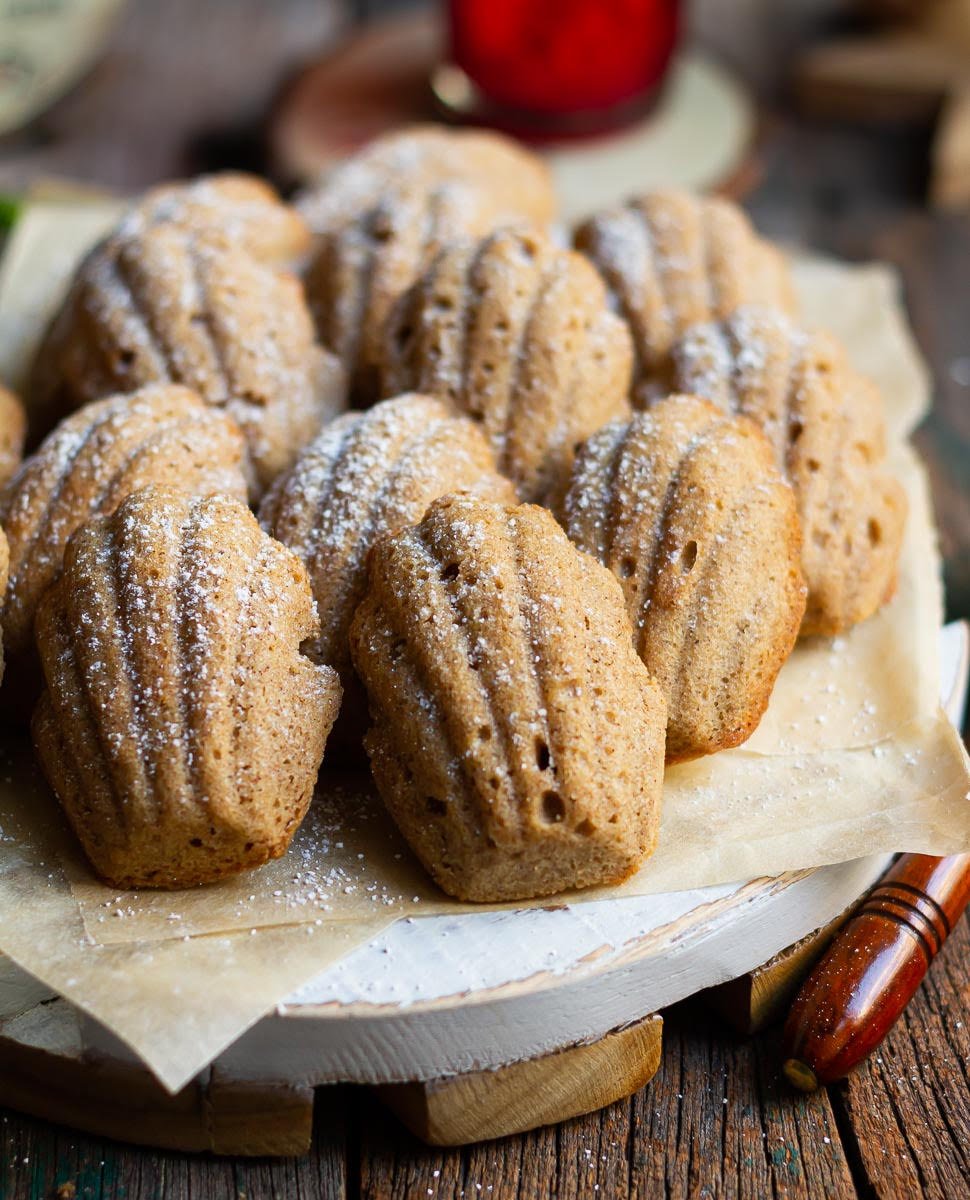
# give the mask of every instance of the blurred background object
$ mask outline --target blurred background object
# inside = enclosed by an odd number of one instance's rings
[[[874,19],[876,29],[812,46],[801,58],[797,74],[798,93],[804,108],[821,115],[873,120],[935,120],[931,147],[930,200],[939,207],[957,209],[970,207],[970,0],[859,0],[860,8]]]
[[[0,134],[19,127],[63,94],[86,72],[103,49],[124,0],[25,0],[0,0]]]
[[[678,33],[680,0],[502,0],[447,0],[450,68],[465,78],[469,99],[468,112],[522,135],[554,136],[602,130],[624,124],[642,113],[658,93],[673,54]]]

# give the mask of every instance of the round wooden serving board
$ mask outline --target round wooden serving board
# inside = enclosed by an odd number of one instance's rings
[[[644,1085],[659,1063],[661,1023],[655,1011],[714,983],[736,982],[714,999],[724,1008],[752,1006],[738,1021],[744,1028],[811,962],[811,935],[830,927],[882,873],[889,859],[877,856],[810,871],[687,892],[587,903],[555,909],[490,912],[403,920],[323,973],[254,1026],[183,1091],[171,1097],[115,1038],[5,959],[0,959],[0,1095],[12,1106],[100,1134],[163,1146],[255,1154],[298,1153],[309,1146],[314,1086],[342,1081],[381,1086],[381,1094],[419,1134],[434,1142],[462,1142],[509,1133],[600,1107]],[[942,698],[952,719],[959,720],[965,695],[968,655],[967,627],[953,624],[941,632]],[[755,971],[757,986],[738,989],[736,978]]]

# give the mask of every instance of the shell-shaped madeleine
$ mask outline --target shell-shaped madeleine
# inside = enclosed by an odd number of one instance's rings
[[[667,761],[684,760],[740,744],[754,731],[766,707],[778,672],[793,648],[805,606],[805,590],[800,568],[800,531],[794,496],[775,464],[770,444],[753,422],[726,414],[699,398],[674,395],[627,422],[612,423],[590,438],[579,452],[563,509],[563,525],[575,543],[611,569],[623,588],[639,654],[664,691],[668,710]]]
[[[629,334],[622,321],[609,311],[605,290],[593,267],[579,255],[559,249],[544,235],[522,228],[505,228],[478,242],[460,242],[447,246],[398,305],[385,333],[383,384],[385,395],[410,390],[443,396],[481,423],[493,446],[502,471],[515,482],[523,500],[543,500],[567,479],[576,443],[610,420],[627,415],[632,353]]]
[[[320,234],[304,276],[307,300],[320,340],[339,359],[347,373],[355,399],[362,404],[372,403],[380,393],[379,368],[384,326],[395,303],[420,274],[442,246],[458,237],[483,232],[477,208],[462,206],[450,189],[430,190],[415,187],[387,192],[351,220]]]
[[[0,493],[0,522],[6,531],[10,549],[10,571],[2,612],[3,639],[9,654],[18,654],[29,646],[36,604],[60,572],[67,541],[80,525],[92,516],[110,513],[133,491],[154,483],[197,493],[221,492],[246,500],[245,443],[237,425],[223,412],[207,408],[193,391],[174,385],[155,385],[126,396],[117,396],[86,406],[59,424]]]
[[[573,548],[549,512],[534,506],[506,506],[469,497],[445,497],[435,502],[419,525],[379,539],[370,557],[368,592],[355,617],[351,637],[354,664],[367,689],[374,724],[365,740],[378,790],[411,847],[444,891],[464,899],[490,901],[525,898],[619,880],[636,870],[655,845],[658,826],[666,710],[659,689],[637,657],[621,591],[607,570]]]
[[[34,717],[34,738],[41,764],[96,872],[116,887],[177,887],[206,882],[260,864],[284,852],[308,807],[327,736],[339,706],[340,687],[334,672],[301,654],[300,643],[318,633],[306,571],[296,556],[261,531],[255,518],[241,503],[224,496],[194,497],[167,488],[147,488],[133,494],[110,516],[89,520],[69,542],[61,578],[42,600],[37,616],[37,641],[47,685]]]
[[[460,237],[477,237],[512,221],[527,219],[543,224],[551,220],[556,206],[547,167],[538,157],[503,136],[480,131],[453,131],[430,125],[412,127],[377,140],[331,172],[319,186],[303,194],[300,206],[318,237],[316,247],[305,274],[306,295],[322,343],[340,359],[348,373],[356,400],[367,405],[379,397],[382,332],[393,306],[444,245]]]
[[[791,310],[795,305],[786,260],[776,248],[758,237],[744,213],[729,201],[670,190],[658,190],[635,197],[624,205],[595,214],[579,226],[573,244],[594,262],[609,287],[618,312],[624,316],[633,335],[636,358],[634,398],[652,381],[669,382],[669,355],[674,342],[689,324],[728,316],[737,306],[747,303],[770,304]]]
[[[487,498],[512,502],[515,497],[511,483],[497,473],[491,448],[477,425],[439,400],[419,395],[409,395],[382,402],[365,412],[347,413],[326,427],[303,452],[292,471],[280,478],[261,503],[260,518],[264,530],[294,550],[306,564],[321,620],[321,636],[308,648],[314,659],[337,668],[345,689],[345,703],[356,692],[349,654],[349,628],[355,610],[366,590],[366,556],[378,536],[419,521],[431,502],[443,494],[465,489]]]
[[[21,463],[27,428],[27,422],[24,408],[18,397],[0,384],[0,486],[4,485],[16,471]]]
[[[311,234],[307,224],[295,208],[283,202],[274,188],[263,179],[241,172],[223,172],[184,181],[163,184],[148,190],[121,220],[121,228],[130,233],[150,226],[165,223],[204,233],[216,231],[263,262],[285,267],[295,265],[309,250]]]
[[[130,234],[117,234],[96,248],[82,264],[68,296],[38,352],[31,394],[43,409],[63,411],[111,393],[130,391],[153,382],[180,383],[195,389],[210,406],[225,408],[238,422],[246,437],[259,491],[293,463],[300,448],[345,405],[343,369],[317,344],[298,278],[266,266],[219,235],[204,236],[172,224],[158,224]]]
[[[409,126],[376,139],[328,172],[317,183],[303,192],[296,203],[314,232],[321,235],[353,220],[393,191],[419,189],[436,195],[454,211],[466,210],[479,228],[496,226],[515,219],[527,219],[545,225],[555,217],[556,203],[550,172],[543,160],[516,142],[498,133],[472,129],[460,130],[430,124]]]
[[[905,493],[885,465],[885,423],[882,400],[874,384],[854,371],[842,346],[828,334],[804,331],[776,310],[745,307],[721,323],[708,323],[690,328],[674,348],[677,386],[699,393],[727,411],[742,413],[758,423],[772,442],[777,461],[795,490],[803,531],[803,569],[808,587],[808,602],[802,634],[834,634],[872,615],[893,593],[907,509]]]

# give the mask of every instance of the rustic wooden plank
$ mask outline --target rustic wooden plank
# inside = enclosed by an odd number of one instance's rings
[[[347,1103],[344,1089],[332,1088],[317,1093],[313,1143],[310,1154],[298,1158],[234,1159],[137,1148],[85,1135],[5,1110],[0,1110],[0,1200],[44,1200],[61,1195],[85,1200],[233,1200],[277,1197],[294,1200],[343,1200],[347,1195]]]
[[[374,1112],[371,1101],[361,1097],[355,1121],[360,1131],[360,1195],[368,1200],[429,1195],[448,1200],[477,1196],[575,1198],[597,1196],[613,1197],[766,1196],[852,1198],[857,1194],[829,1100],[824,1092],[807,1097],[792,1094],[779,1076],[777,1035],[751,1042],[731,1040],[700,1004],[690,1003],[673,1010],[663,1062],[655,1080],[629,1100],[552,1128],[476,1146],[447,1150],[427,1147]]]
[[[967,983],[970,958],[970,926],[965,918],[947,941],[916,997],[876,1054],[849,1078],[836,1096],[845,1113],[843,1129],[852,1134],[871,1194],[887,1200],[943,1200],[966,1195],[970,1178],[970,1007]]]
[[[805,1098],[793,1095],[780,1076],[777,1031],[747,1042],[731,1038],[699,1002],[692,1001],[678,1007],[666,1016],[664,1061],[653,1085],[633,1098],[630,1137],[630,1196],[649,1197],[662,1193],[673,1198],[701,1195],[720,1196],[855,1197],[856,1191],[828,1098],[824,1091]]]

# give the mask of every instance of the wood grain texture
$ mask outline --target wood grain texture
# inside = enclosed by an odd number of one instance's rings
[[[661,1058],[663,1018],[653,1014],[635,1024],[609,1034],[590,1045],[575,1046],[540,1058],[508,1065],[497,1070],[477,1072],[420,1083],[386,1086],[377,1089],[379,1096],[419,1138],[432,1145],[453,1146],[498,1138],[562,1121],[600,1109],[643,1088],[656,1072]]]

